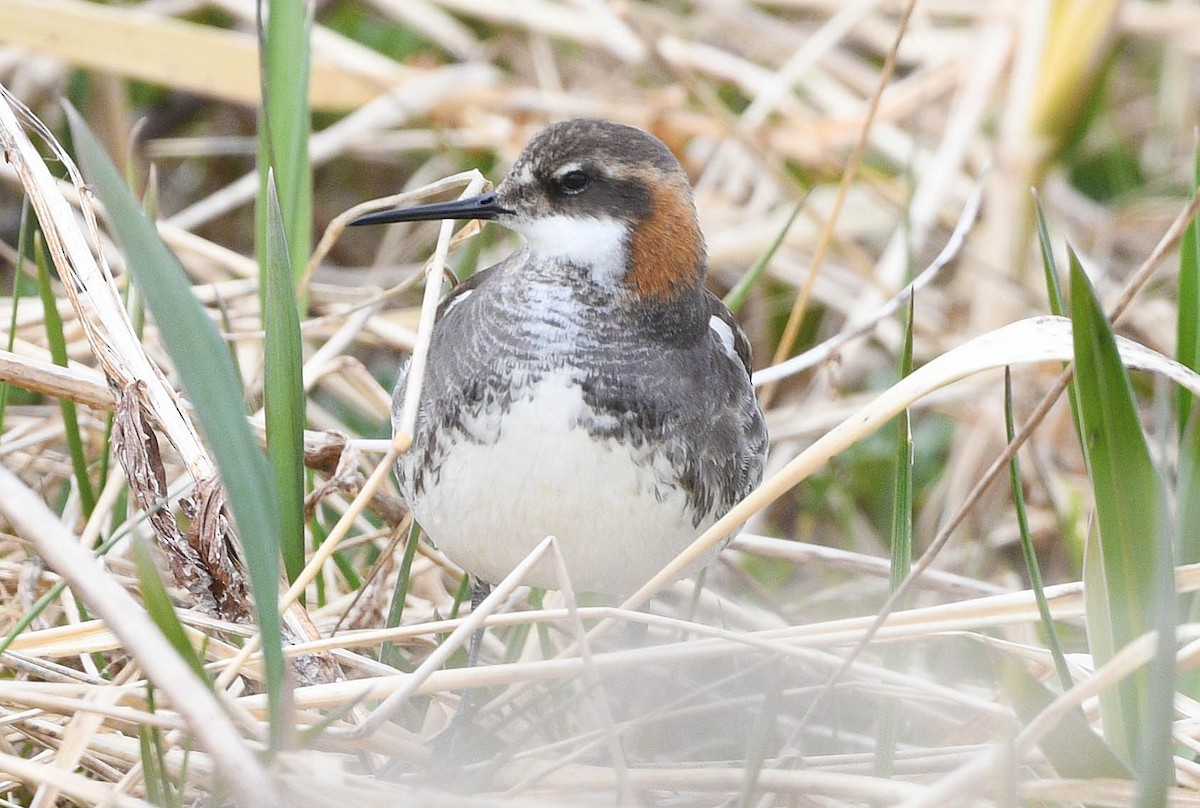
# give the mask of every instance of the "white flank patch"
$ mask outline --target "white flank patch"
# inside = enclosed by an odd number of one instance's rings
[[[694,528],[683,491],[673,484],[676,472],[661,458],[650,458],[644,449],[631,449],[611,440],[595,440],[576,421],[590,415],[578,387],[561,375],[546,378],[528,396],[514,402],[502,419],[495,412],[486,417],[491,423],[472,426],[473,433],[497,436],[491,445],[460,442],[445,462],[438,479],[428,478],[422,495],[409,500],[417,518],[438,547],[454,562],[492,583],[504,578],[547,534],[558,538],[575,589],[626,595],[645,582],[714,521],[710,516]],[[550,563],[537,566],[525,583],[552,588],[561,587]]]
[[[727,355],[731,358],[740,362],[735,346],[735,336],[733,331],[729,325],[717,315],[710,318],[709,327],[716,335]]]
[[[443,315],[444,316],[466,300],[470,296],[475,293],[473,288],[457,295],[448,305]]]
[[[529,219],[514,223],[513,227],[525,237],[532,253],[540,259],[550,261],[566,261],[587,269],[595,282],[609,286],[615,285],[625,276],[627,252],[625,224],[613,218],[581,218],[556,215]]]

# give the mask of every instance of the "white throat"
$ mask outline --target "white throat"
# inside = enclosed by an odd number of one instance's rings
[[[627,265],[626,224],[614,218],[582,218],[557,215],[526,220],[516,228],[526,239],[532,254],[546,261],[565,261],[586,269],[596,283],[608,286],[616,285],[625,276]]]

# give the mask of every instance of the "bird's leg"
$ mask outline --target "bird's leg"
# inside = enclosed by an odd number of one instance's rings
[[[472,576],[471,610],[473,614],[493,589],[490,584]],[[468,646],[468,667],[473,668],[477,665],[485,628],[481,626],[471,636]]]
[[[478,697],[474,689],[470,689],[462,697],[459,710],[453,721],[452,731],[458,732],[462,727],[469,726],[478,705]],[[472,576],[471,605],[472,615],[490,593],[492,588],[490,584]],[[472,633],[468,646],[468,668],[473,668],[478,664],[485,628],[481,626]]]
[[[464,759],[464,754],[469,743],[471,725],[479,704],[480,695],[473,689],[468,689],[462,696],[459,707],[450,724],[439,736],[435,743],[434,768],[435,776],[439,778],[457,774]],[[485,628],[481,626],[472,633],[468,646],[468,669],[477,666]],[[473,614],[490,592],[492,588],[490,584],[472,576],[471,609]]]

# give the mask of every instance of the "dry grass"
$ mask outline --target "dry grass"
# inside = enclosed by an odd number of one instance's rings
[[[1079,556],[1091,496],[1067,407],[1049,397],[1071,345],[1062,324],[1024,321],[1048,311],[1032,237],[1029,187],[1037,185],[1057,242],[1069,237],[1130,340],[1170,356],[1174,341],[1176,241],[1186,210],[1197,103],[1199,7],[1182,3],[1052,3],[1061,16],[1044,21],[1037,4],[943,3],[829,2],[698,3],[383,0],[321,3],[313,36],[317,247],[303,323],[314,546],[304,581],[287,609],[296,733],[291,749],[261,760],[266,702],[252,624],[199,601],[165,569],[181,618],[216,683],[216,694],[160,667],[172,654],[146,620],[125,540],[97,562],[85,553],[115,535],[161,536],[130,498],[123,465],[102,463],[114,390],[134,385],[162,446],[166,488],[173,504],[212,470],[152,320],[139,338],[124,310],[128,276],[112,241],[62,211],[80,202],[77,186],[17,175],[40,158],[16,151],[12,126],[0,126],[10,166],[0,168],[0,279],[12,290],[21,199],[49,199],[62,242],[56,299],[70,363],[52,362],[44,308],[35,295],[0,298],[0,378],[39,396],[10,391],[0,436],[0,631],[10,631],[59,580],[69,581],[0,656],[0,797],[4,804],[138,804],[149,795],[139,734],[161,733],[162,763],[186,804],[213,790],[293,804],[503,804],[796,805],[1131,804],[1135,786],[1121,779],[1063,780],[1039,747],[1076,704],[1098,729],[1097,695],[1150,658],[1152,642],[1136,642],[1097,671],[1085,649]],[[385,628],[407,526],[390,477],[389,389],[399,359],[414,348],[433,227],[342,233],[351,206],[478,167],[496,181],[529,137],[548,121],[574,115],[604,116],[650,129],[675,149],[692,177],[711,258],[711,286],[724,292],[766,251],[805,190],[809,200],[741,314],[762,367],[819,344],[789,372],[760,371],[773,441],[768,483],[727,520],[751,519],[749,531],[697,582],[653,582],[624,606],[584,605],[554,591],[539,602],[514,578],[468,618],[452,618],[460,572],[428,546],[417,552],[401,626]],[[254,52],[253,7],[245,2],[147,2],[138,9],[70,1],[0,0],[0,83],[58,133],[58,97],[70,89],[112,154],[140,179],[154,162],[161,231],[236,354],[252,410],[261,405],[262,338],[252,241]],[[1023,455],[1031,523],[1077,684],[1032,717],[1021,713],[1011,669],[1048,681],[1054,672],[1021,560],[1012,505],[1004,484],[986,485],[1005,449],[1000,374],[1015,365],[1018,424],[1039,413]],[[892,447],[869,434],[908,405],[914,408],[917,461],[916,539],[931,565],[886,619]],[[891,388],[900,336],[892,310],[910,267],[926,268],[950,240],[954,259],[915,294],[916,375]],[[1174,804],[1200,804],[1198,707],[1182,688],[1176,699]],[[75,401],[97,505],[87,517],[72,470],[60,400]],[[513,248],[512,237],[492,230],[449,246],[452,266],[484,266]],[[478,696],[477,730],[452,749],[435,740],[469,689]],[[882,714],[898,715],[893,777],[874,768]],[[461,668],[464,640],[480,620],[490,625],[480,668]],[[1181,626],[1180,673],[1197,666],[1200,630]],[[1142,175],[1108,194],[1094,188],[1132,162]],[[1177,569],[1180,591],[1200,590],[1200,569]],[[1151,355],[1128,360],[1193,385]],[[1077,144],[1078,119],[1094,100],[1095,119]],[[1110,46],[1113,60],[1103,89],[1095,80]]]

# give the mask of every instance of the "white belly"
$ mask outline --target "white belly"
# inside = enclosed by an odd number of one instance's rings
[[[554,377],[542,381],[530,398],[513,402],[506,414],[472,432],[496,436],[489,446],[462,441],[447,455],[439,476],[427,475],[420,496],[405,492],[418,522],[448,558],[483,580],[494,583],[502,579],[547,535],[555,536],[564,555],[574,589],[625,595],[644,583],[715,521],[711,513],[696,526],[673,470],[662,457],[653,458],[643,449],[631,449],[613,440],[596,440],[575,423],[587,411],[579,390]],[[561,588],[550,563],[542,563],[525,583],[548,588]]]

